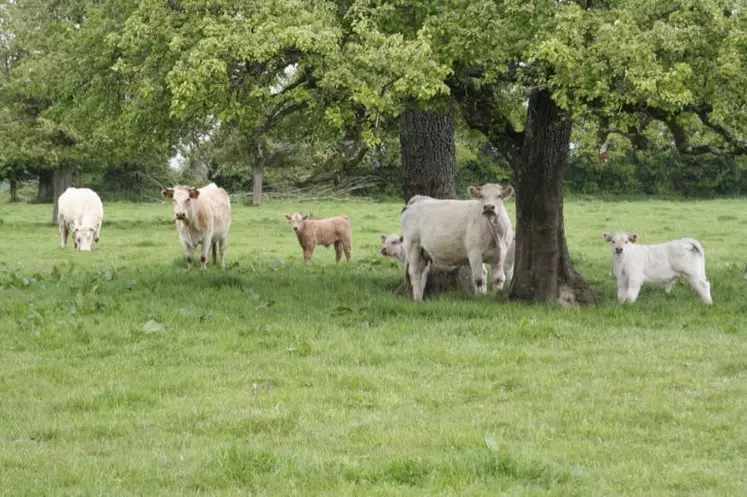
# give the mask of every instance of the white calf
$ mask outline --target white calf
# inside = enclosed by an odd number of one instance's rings
[[[603,239],[612,245],[614,269],[618,284],[618,299],[620,303],[635,302],[644,283],[664,286],[666,293],[670,293],[677,277],[685,277],[701,298],[704,303],[711,304],[710,284],[706,278],[705,253],[701,244],[690,237],[650,246],[637,245],[638,235],[621,233],[610,234],[604,232]]]

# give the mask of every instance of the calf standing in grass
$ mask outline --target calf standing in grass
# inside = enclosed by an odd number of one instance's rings
[[[68,235],[71,231],[75,248],[80,251],[91,251],[93,242],[98,243],[103,221],[103,205],[98,195],[93,191],[87,188],[78,188],[70,187],[58,198],[58,224],[62,248],[66,248]]]
[[[634,233],[629,235],[625,233],[603,233],[603,239],[612,245],[615,275],[618,283],[618,302],[636,302],[641,286],[646,283],[664,286],[666,293],[670,293],[677,277],[685,277],[706,304],[712,304],[710,285],[706,277],[705,254],[703,247],[697,240],[686,238],[649,246],[637,245],[638,235]]]
[[[406,257],[403,244],[403,238],[401,235],[393,234],[388,236],[384,235],[380,237],[382,247],[379,253],[383,256],[393,257],[403,265],[406,263]]]
[[[336,256],[336,263],[340,262],[343,251],[349,263],[351,255],[351,223],[347,217],[334,217],[323,219],[310,219],[310,215],[302,215],[298,213],[284,216],[291,222],[294,231],[303,250],[305,265],[310,266],[314,250],[317,245],[322,245],[327,249],[330,245],[334,245]]]
[[[192,268],[193,261],[192,252],[197,245],[202,244],[201,259],[201,268],[206,268],[208,252],[212,249],[213,260],[216,264],[220,255],[220,267],[225,268],[225,252],[227,245],[227,238],[231,223],[231,211],[230,200],[226,191],[218,187],[213,182],[208,185],[199,189],[187,186],[177,186],[163,190],[162,194],[164,198],[172,200],[177,230],[181,244],[185,251],[188,268]]]

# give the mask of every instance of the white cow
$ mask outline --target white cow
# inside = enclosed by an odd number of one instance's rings
[[[380,254],[383,256],[391,257],[399,261],[402,265],[406,265],[406,255],[404,247],[404,241],[402,236],[397,234],[392,234],[388,236],[384,235],[380,236],[381,245]],[[506,275],[506,280],[510,282],[513,272],[513,258],[514,242],[512,241],[504,263],[504,271]],[[486,280],[488,276],[488,270],[487,265],[483,264],[483,276]]]
[[[208,253],[212,247],[213,262],[217,263],[219,254],[221,267],[225,269],[225,251],[227,247],[227,240],[231,222],[231,211],[230,200],[225,190],[212,183],[200,189],[187,186],[177,186],[163,190],[162,194],[165,199],[172,199],[176,226],[181,244],[185,251],[188,269],[192,268],[193,259],[192,252],[197,245],[202,244],[201,259],[201,268],[206,268]]]
[[[615,275],[618,283],[618,302],[623,303],[636,301],[642,285],[646,283],[664,286],[666,293],[671,292],[677,277],[686,277],[706,305],[713,303],[710,291],[710,284],[706,278],[705,253],[701,244],[696,239],[686,238],[649,246],[637,244],[638,234],[614,233],[616,234],[603,233],[602,238],[612,245]]]
[[[103,220],[103,205],[98,195],[90,189],[69,187],[58,199],[58,215],[57,219],[62,248],[66,248],[68,235],[71,232],[75,248],[80,251],[90,251],[94,242],[98,244]]]
[[[513,237],[511,221],[502,202],[513,194],[513,187],[504,187],[499,184],[487,184],[480,187],[469,186],[468,191],[473,200],[443,200],[420,196],[413,197],[408,203],[401,216],[405,252],[407,257],[407,273],[411,281],[414,300],[422,300],[428,273],[428,259],[441,266],[470,266],[476,293],[487,293],[487,286],[483,273],[483,262],[490,263],[494,286],[501,290],[505,281],[504,263]]]

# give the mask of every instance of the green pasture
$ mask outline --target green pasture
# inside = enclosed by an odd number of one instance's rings
[[[565,206],[568,239],[574,262],[599,294],[597,308],[531,307],[507,302],[502,294],[474,297],[467,291],[416,304],[391,293],[404,277],[398,263],[378,256],[379,235],[398,231],[401,204],[357,200],[295,204],[272,202],[258,208],[235,205],[227,256],[228,269],[187,270],[167,204],[106,203],[100,247],[90,254],[61,249],[48,205],[0,204],[0,496],[93,495],[118,496],[204,495],[465,496],[747,496],[747,290],[745,248],[747,205],[746,200],[672,201],[571,199]],[[714,305],[705,307],[685,282],[678,283],[670,296],[657,287],[645,287],[634,307],[618,305],[608,246],[601,241],[602,231],[637,231],[643,244],[696,236],[706,248]],[[353,261],[335,266],[333,249],[317,248],[311,268],[304,267],[301,250],[283,214],[298,211],[319,216],[348,215],[353,225]]]

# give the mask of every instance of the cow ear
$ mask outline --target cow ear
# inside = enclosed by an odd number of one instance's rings
[[[386,235],[381,235],[380,238],[382,244],[384,244],[386,240]]]
[[[468,193],[471,198],[473,198],[477,199],[481,198],[481,191],[480,187],[469,186],[468,189]]]
[[[292,219],[291,215],[285,214],[285,218],[288,220],[291,220]]]
[[[199,190],[194,188],[190,188],[189,193],[189,198],[194,199],[195,199],[199,198],[200,194],[200,192]]]
[[[632,243],[637,243],[638,238],[638,234],[637,233],[633,233],[629,235],[628,240]]]
[[[512,186],[507,186],[503,188],[501,196],[503,199],[507,199],[511,197],[514,193],[514,190]]]
[[[399,242],[402,243],[404,241],[404,237],[401,235],[399,238]]]
[[[611,242],[612,241],[612,237],[611,234],[607,233],[603,233],[602,236],[603,240],[607,242]]]
[[[174,192],[173,188],[168,188],[161,191],[163,198],[168,199],[173,199],[174,193]]]
[[[310,215],[304,215],[302,218],[302,220],[306,220],[310,218]]]

